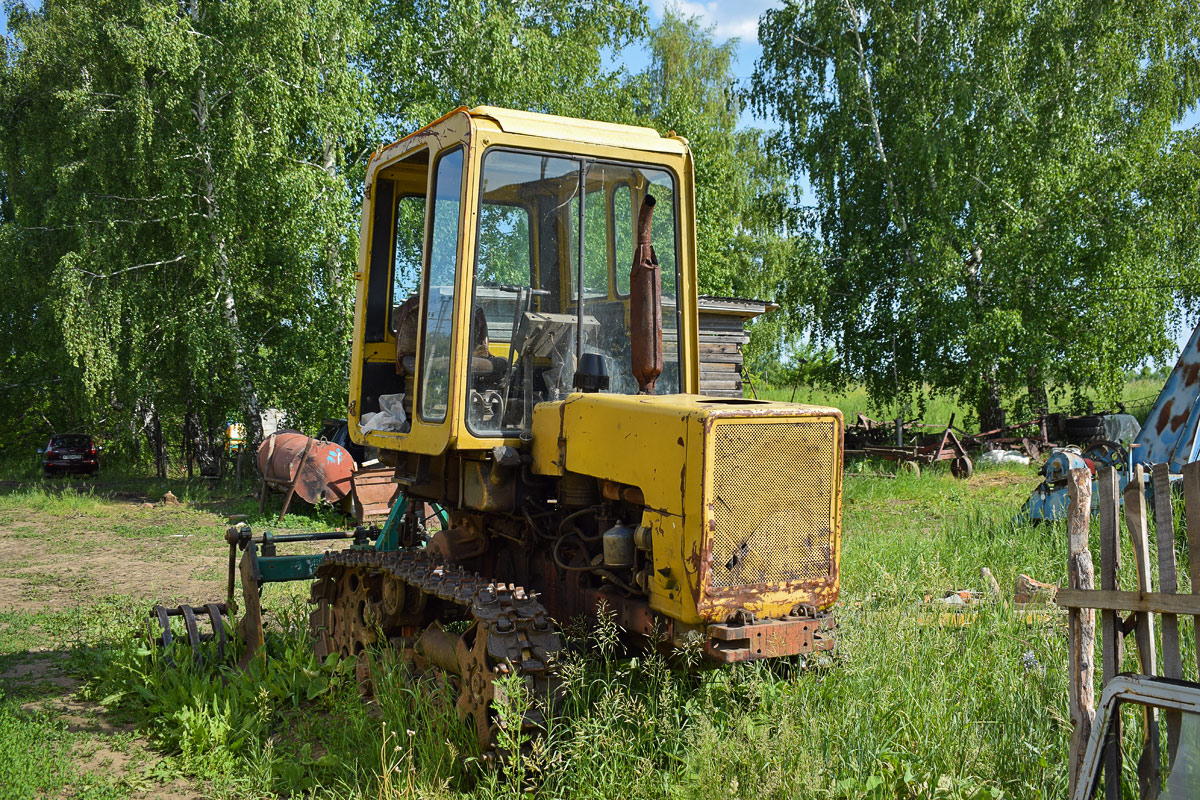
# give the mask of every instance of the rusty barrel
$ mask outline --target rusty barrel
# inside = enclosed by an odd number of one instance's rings
[[[301,499],[314,504],[323,499],[334,505],[350,494],[355,463],[349,452],[339,445],[309,437],[297,431],[284,431],[272,434],[264,439],[258,450],[258,466],[267,484],[277,491],[286,491],[295,479],[295,492]]]

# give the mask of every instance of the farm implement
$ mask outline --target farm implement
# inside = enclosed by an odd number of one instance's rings
[[[1043,481],[1033,492],[1018,517],[1035,522],[1065,519],[1069,504],[1068,479],[1072,470],[1086,468],[1095,476],[1100,469],[1112,467],[1116,469],[1122,498],[1127,484],[1140,479],[1147,499],[1153,501],[1155,486],[1147,478],[1154,464],[1167,464],[1169,475],[1169,486],[1176,487],[1182,479],[1183,466],[1196,461],[1200,453],[1200,326],[1196,327],[1148,415],[1146,423],[1126,448],[1122,443],[1100,439],[1091,443],[1080,454],[1062,450],[1054,452],[1042,468]]]

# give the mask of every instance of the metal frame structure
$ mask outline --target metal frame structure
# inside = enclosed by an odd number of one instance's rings
[[[1080,778],[1070,796],[1071,800],[1090,800],[1100,791],[1106,746],[1119,735],[1121,705],[1126,704],[1136,705],[1145,709],[1200,716],[1200,684],[1145,675],[1123,674],[1112,679],[1106,684],[1098,711],[1100,723],[1093,727],[1080,768]]]

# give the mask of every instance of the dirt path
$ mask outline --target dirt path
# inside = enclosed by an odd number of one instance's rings
[[[60,791],[65,797],[96,785],[104,787],[103,796],[163,798],[181,800],[204,797],[201,786],[164,772],[164,758],[136,736],[132,727],[115,722],[102,706],[78,697],[79,681],[64,669],[72,654],[69,630],[80,622],[77,614],[93,614],[118,595],[126,605],[211,601],[223,598],[226,547],[223,541],[225,517],[181,504],[148,505],[142,496],[129,492],[110,498],[79,497],[21,507],[19,492],[0,498],[0,647],[0,700],[8,699],[10,714],[19,709],[18,724],[50,724],[53,735],[71,742],[64,769],[72,775]]]
[[[223,547],[220,525],[207,524],[188,529],[191,513],[176,514],[160,509],[147,510],[131,506],[127,511],[121,509],[105,519],[52,519],[0,525],[0,610],[58,610],[86,604],[113,594],[162,599],[219,597],[223,592],[221,577]]]

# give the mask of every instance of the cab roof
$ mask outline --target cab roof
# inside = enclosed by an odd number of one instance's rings
[[[468,112],[477,126],[490,122],[503,132],[591,144],[684,155],[689,151],[686,140],[673,134],[664,137],[652,128],[604,122],[507,109],[491,106],[477,106]]]

